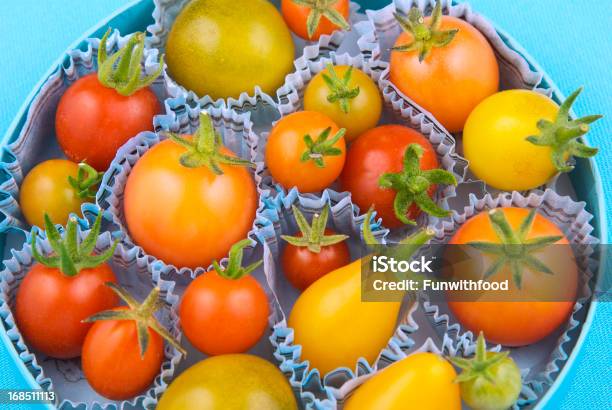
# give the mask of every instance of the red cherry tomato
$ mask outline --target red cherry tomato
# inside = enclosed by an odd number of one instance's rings
[[[348,24],[349,10],[349,0],[337,0],[333,2],[328,1],[329,5],[328,8],[337,14],[340,18],[345,20],[343,24],[336,24],[324,15],[321,16],[318,24],[313,32],[309,36],[308,27],[309,16],[313,13],[313,8],[298,4],[291,0],[281,0],[281,10],[286,23],[293,32],[300,37],[306,40],[316,41],[324,34],[330,34],[337,30],[345,29],[349,28]],[[315,0],[308,0],[314,5],[320,1]]]

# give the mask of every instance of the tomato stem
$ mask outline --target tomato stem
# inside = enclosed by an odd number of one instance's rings
[[[187,149],[187,152],[181,155],[180,160],[181,165],[190,168],[196,168],[204,166],[208,167],[214,174],[219,175],[223,174],[219,164],[223,164],[237,166],[255,167],[255,164],[246,160],[221,153],[219,149],[223,146],[221,135],[215,130],[213,122],[207,111],[200,112],[200,126],[194,134],[193,138],[186,137],[173,133],[166,133],[171,140]]]
[[[536,124],[541,134],[527,137],[526,140],[538,146],[547,146],[551,148],[551,160],[559,172],[570,172],[574,167],[570,162],[573,156],[583,158],[588,158],[597,154],[598,148],[589,147],[577,139],[586,134],[589,130],[589,125],[603,117],[602,115],[590,115],[573,120],[570,119],[570,113],[571,107],[580,93],[581,93],[584,87],[580,87],[567,98],[560,107],[554,122],[542,119]]]
[[[111,56],[107,56],[107,41],[111,31],[110,27],[101,39],[99,46],[97,59],[98,71],[98,79],[101,84],[106,87],[115,89],[118,93],[124,96],[130,96],[138,90],[149,86],[157,79],[162,72],[164,64],[164,55],[160,57],[159,65],[157,69],[154,73],[141,77],[141,62],[144,51],[144,45],[145,35],[141,32],[134,33],[123,47]]]
[[[331,127],[327,127],[317,138],[315,142],[309,134],[306,134],[303,138],[307,148],[303,153],[301,157],[301,162],[313,161],[318,168],[325,168],[324,157],[327,156],[338,156],[342,154],[342,149],[333,146],[344,136],[346,129],[342,127],[329,141],[328,138],[331,132]]]
[[[311,225],[309,225],[305,217],[294,204],[292,210],[297,224],[302,236],[296,236],[282,235],[280,237],[292,245],[300,247],[307,247],[310,252],[319,253],[323,247],[336,244],[346,240],[349,236],[340,234],[326,235],[325,231],[329,215],[329,205],[325,205],[320,214],[314,214]]]
[[[333,24],[343,30],[349,30],[350,26],[342,14],[332,7],[337,3],[338,0],[290,0],[294,3],[300,6],[310,9],[307,19],[307,27],[308,37],[312,38],[320,22],[321,17],[325,17]]]
[[[75,190],[79,198],[84,199],[94,199],[95,197],[98,186],[102,179],[104,173],[96,171],[94,168],[82,161],[78,166],[77,178],[68,175],[68,182]]]
[[[360,92],[360,88],[357,86],[353,88],[349,86],[352,74],[353,66],[349,67],[342,79],[339,78],[332,64],[330,62],[327,66],[328,76],[326,73],[322,73],[322,77],[330,91],[326,99],[331,103],[338,102],[341,109],[344,113],[348,113],[350,109],[350,100],[358,96]]]
[[[458,32],[458,29],[444,30],[440,29],[442,21],[442,9],[440,0],[438,0],[432,12],[431,19],[428,27],[426,24],[422,12],[416,7],[412,7],[408,14],[407,18],[397,13],[394,15],[400,26],[404,31],[413,35],[413,41],[407,44],[397,46],[392,48],[393,51],[405,52],[416,51],[420,62],[424,60],[433,48],[443,47],[449,44],[454,38]]]
[[[486,343],[482,332],[480,332],[478,339],[474,358],[469,359],[458,357],[448,357],[448,360],[456,366],[463,370],[461,374],[455,378],[455,383],[467,382],[476,378],[483,377],[491,383],[495,384],[494,378],[490,371],[493,366],[508,357],[509,353],[508,351],[500,352],[487,352],[486,347]]]
[[[496,255],[497,259],[484,273],[485,278],[492,276],[505,266],[509,265],[511,269],[513,280],[519,290],[522,285],[522,271],[525,267],[548,274],[554,274],[547,266],[531,253],[540,251],[544,248],[559,241],[562,236],[544,236],[528,239],[526,238],[531,230],[537,209],[533,208],[522,222],[518,230],[514,230],[508,222],[504,212],[500,209],[491,210],[488,215],[491,225],[501,243],[478,241],[469,242],[468,245],[484,253]]]
[[[242,267],[243,257],[243,250],[253,242],[249,239],[245,239],[236,243],[230,248],[228,262],[225,270],[216,259],[212,262],[214,270],[223,278],[233,280],[237,280],[251,273],[260,266],[264,262],[261,260],[253,263],[246,267]]]
[[[149,329],[156,332],[164,339],[170,343],[181,355],[186,356],[187,354],[185,350],[166,328],[161,325],[153,314],[163,307],[163,303],[159,298],[160,289],[155,286],[142,303],[140,303],[128,292],[123,288],[111,282],[107,282],[106,286],[110,287],[128,306],[128,309],[122,310],[112,309],[97,313],[82,321],[89,323],[98,321],[115,320],[119,321],[126,320],[130,320],[135,322],[137,330],[137,334],[141,357],[144,357],[150,341]]]
[[[423,146],[414,143],[407,146],[404,156],[402,172],[394,173],[385,173],[379,177],[379,187],[396,190],[396,195],[394,201],[394,209],[396,217],[405,224],[416,225],[416,221],[408,219],[406,215],[410,206],[415,203],[422,211],[437,217],[447,217],[451,212],[438,206],[429,196],[428,191],[431,186],[439,184],[452,185],[457,185],[456,179],[452,173],[441,169],[423,170],[420,169],[420,160],[424,152]]]
[[[63,239],[59,230],[52,222],[47,214],[44,215],[45,229],[49,242],[54,252],[54,256],[43,256],[39,251],[37,247],[37,234],[33,232],[31,240],[32,255],[35,260],[45,266],[59,269],[65,276],[75,276],[83,269],[94,268],[104,263],[113,256],[118,240],[114,242],[112,246],[104,252],[100,254],[94,254],[94,249],[100,232],[102,213],[99,213],[91,230],[84,240],[79,245],[78,238],[78,232],[76,220],[72,216],[68,221]]]

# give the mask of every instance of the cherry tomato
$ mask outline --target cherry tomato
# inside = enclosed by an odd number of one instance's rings
[[[102,62],[97,73],[92,73],[81,78],[69,87],[61,98],[57,109],[55,121],[56,133],[59,144],[68,158],[76,162],[86,162],[99,171],[106,170],[120,147],[128,140],[140,132],[153,130],[153,116],[161,112],[161,106],[156,96],[148,86],[160,74],[163,62],[157,72],[150,76],[141,79],[140,61],[132,60],[127,70],[122,70],[113,58],[106,58],[106,52],[98,55],[98,60]],[[144,35],[136,32],[123,49],[117,52],[121,54],[120,62],[127,51],[139,47],[144,47]],[[100,50],[106,50],[106,42],[110,29],[100,42]]]
[[[378,88],[372,79],[361,70],[347,66],[329,66],[313,77],[306,87],[304,97],[304,109],[308,111],[316,111],[328,115],[339,127],[347,129],[345,137],[348,141],[352,141],[364,132],[376,126],[380,118],[382,110],[382,99]]]
[[[292,0],[281,0],[281,10],[286,23],[293,32],[300,37],[306,40],[317,41],[321,35],[330,34],[337,30],[346,30],[350,28],[348,23],[349,9],[349,0],[326,0],[322,2],[319,0],[312,0],[300,1],[300,3],[310,3],[310,6],[301,5]],[[323,7],[324,11],[315,11],[316,6]],[[316,18],[310,17],[314,13],[319,16],[318,24]],[[314,22],[309,28],[309,21]]]
[[[187,339],[199,350],[209,355],[214,355],[245,352],[257,343],[262,336],[268,324],[269,309],[268,300],[263,287],[249,273],[260,264],[256,263],[246,268],[240,268],[240,261],[231,262],[246,244],[251,243],[247,238],[234,246],[230,252],[230,262],[226,271],[217,266],[212,270],[198,277],[187,286],[182,298],[179,311],[181,326]]]
[[[228,149],[220,145],[215,145],[214,152],[198,153],[192,136],[177,137],[176,139],[162,141],[147,151],[137,162],[128,177],[124,197],[124,207],[127,226],[134,241],[148,253],[178,267],[189,267],[208,266],[213,259],[220,259],[226,255],[232,244],[245,237],[252,226],[258,202],[255,184],[251,174],[241,165],[248,165]],[[209,132],[201,138],[215,138],[212,132],[212,122],[206,113],[200,121],[210,125]]]
[[[79,357],[84,340],[91,324],[81,322],[94,313],[116,306],[119,300],[112,291],[103,284],[107,282],[117,282],[114,273],[107,264],[102,263],[93,268],[81,269],[77,271],[60,271],[59,261],[50,261],[33,250],[33,257],[40,262],[35,264],[26,275],[18,288],[15,303],[15,317],[17,325],[29,346],[51,357],[62,359]],[[89,255],[92,249],[82,248],[76,250],[70,246],[66,247],[73,251],[74,258],[71,262],[72,269],[77,270],[80,262],[93,260],[102,260],[113,255],[114,247],[102,255]],[[47,217],[47,232],[56,229]],[[99,233],[99,221],[91,234],[97,237]],[[36,249],[36,240],[33,234],[32,249]],[[77,224],[73,220],[68,224]],[[77,228],[73,226],[75,236]]]
[[[521,263],[521,275],[514,275],[508,264],[502,264],[501,268],[487,276],[490,281],[502,282],[507,279],[509,283],[509,290],[503,292],[503,297],[496,292],[481,292],[466,302],[467,292],[455,297],[449,296],[448,305],[461,324],[473,332],[477,333],[482,331],[490,342],[511,346],[520,346],[534,343],[544,338],[566,321],[572,310],[577,291],[578,276],[576,263],[567,239],[555,224],[536,212],[524,240],[546,237],[556,245],[535,251],[532,256],[549,269],[550,273],[545,273]],[[456,232],[449,243],[453,245],[485,242],[497,244],[509,242],[499,237],[493,227],[493,223],[507,223],[515,233],[530,214],[529,210],[521,208],[500,208],[494,211],[480,213],[465,222]],[[476,254],[469,258],[469,263],[461,263],[452,265],[452,277],[458,279],[481,278],[485,273],[497,260]],[[464,246],[465,252],[470,251]]]
[[[451,132],[461,131],[469,114],[478,103],[499,89],[499,69],[493,50],[483,35],[469,23],[452,16],[441,16],[440,2],[437,2],[433,15],[438,17],[426,17],[423,22],[420,12],[416,9],[410,13],[409,22],[398,16],[400,24],[405,31],[397,38],[390,59],[390,80],[399,90],[429,112]],[[436,30],[432,30],[431,26],[437,18],[441,26]],[[418,33],[415,44],[415,36],[411,33],[410,26]],[[428,39],[421,41],[421,36]]]
[[[44,226],[44,214],[48,214],[54,222],[64,225],[71,213],[79,214],[83,203],[95,199],[95,192],[101,177],[94,169],[84,164],[78,165],[74,162],[62,159],[51,159],[43,162],[35,166],[25,177],[20,188],[20,196],[19,201],[22,212],[27,222],[32,225]]]
[[[427,139],[415,130],[399,125],[383,125],[368,131],[357,139],[351,146],[347,155],[347,160],[340,180],[342,189],[351,192],[352,201],[362,209],[367,209],[372,205],[383,220],[384,225],[391,228],[403,225],[394,212],[395,190],[381,187],[380,182],[381,176],[386,173],[395,173],[403,170],[403,161],[408,145],[416,143],[424,149],[419,164],[421,170],[430,170],[438,167],[438,162],[435,151]],[[407,217],[414,220],[421,210],[413,203],[409,208],[407,213]],[[427,194],[431,197],[435,191],[435,186],[431,185],[427,190]]]
[[[343,136],[344,130],[339,128],[330,118],[321,113],[309,111],[301,111],[286,116],[277,122],[270,133],[266,146],[265,157],[266,164],[273,178],[287,189],[295,187],[302,192],[315,192],[323,190],[333,183],[339,176],[344,165],[346,152],[346,144]]]

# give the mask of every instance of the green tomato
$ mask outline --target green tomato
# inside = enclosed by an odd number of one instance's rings
[[[213,410],[246,409],[297,410],[297,403],[290,386],[284,376],[274,365],[259,357],[247,354],[230,354],[210,357],[190,367],[171,383],[159,402],[156,410]]]
[[[208,95],[215,99],[231,97],[237,98],[242,92],[252,93],[257,84],[265,93],[271,94],[283,84],[285,75],[293,70],[294,46],[290,32],[280,14],[272,4],[266,0],[192,0],[178,15],[171,29],[166,46],[166,59],[169,72],[173,79],[186,88],[193,91],[200,96]]]

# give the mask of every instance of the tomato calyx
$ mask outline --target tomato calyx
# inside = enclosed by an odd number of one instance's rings
[[[107,40],[111,32],[110,27],[100,41],[97,58],[98,72],[98,79],[101,84],[106,87],[115,89],[118,93],[124,96],[129,96],[133,94],[138,90],[149,86],[157,79],[162,72],[164,64],[164,55],[161,56],[157,70],[151,74],[141,77],[141,61],[144,50],[144,46],[145,34],[141,32],[134,33],[123,47],[118,51],[109,57],[107,54]]]
[[[393,13],[403,31],[413,34],[413,41],[407,44],[396,46],[391,50],[402,52],[417,51],[420,63],[425,59],[432,49],[446,46],[452,41],[458,32],[458,29],[444,30],[440,30],[442,13],[441,2],[438,0],[432,12],[431,19],[428,27],[425,23],[422,12],[416,7],[412,7],[409,12],[407,18],[397,13]]]
[[[32,255],[35,260],[45,266],[59,269],[61,273],[67,276],[75,276],[83,269],[94,268],[104,263],[113,256],[118,240],[115,241],[111,247],[101,254],[93,254],[97,239],[100,232],[102,213],[99,213],[91,230],[84,240],[80,243],[78,242],[77,223],[74,218],[70,218],[67,224],[64,237],[62,238],[59,230],[52,222],[47,214],[44,215],[45,229],[50,244],[54,252],[54,256],[43,256],[38,250],[36,241],[37,233],[32,234],[31,243]]]
[[[96,171],[93,167],[83,162],[78,164],[77,178],[68,175],[68,182],[75,190],[79,198],[84,199],[94,199],[96,194],[97,189],[102,179],[104,173]]]
[[[313,140],[310,134],[306,134],[303,138],[307,148],[303,153],[301,157],[301,162],[313,161],[318,168],[325,168],[324,157],[327,156],[338,156],[342,154],[342,149],[333,146],[344,136],[346,129],[342,127],[332,138],[328,140],[331,131],[331,127],[327,127],[317,138],[316,140]]]
[[[320,22],[321,17],[325,17],[333,24],[343,30],[349,30],[350,26],[342,14],[332,7],[337,3],[338,0],[290,0],[294,3],[300,6],[310,9],[310,11],[306,22],[308,37],[312,38]]]
[[[307,247],[310,252],[319,253],[323,247],[333,245],[341,242],[347,239],[347,235],[340,234],[326,235],[325,232],[327,222],[329,215],[329,204],[322,209],[321,214],[315,214],[312,220],[312,224],[308,224],[307,220],[297,207],[293,204],[292,209],[297,224],[302,236],[296,236],[282,235],[280,237],[292,245],[299,247]]]
[[[182,154],[179,160],[184,167],[191,168],[196,168],[204,166],[208,167],[214,174],[219,175],[223,174],[219,164],[250,167],[254,168],[255,164],[249,161],[227,155],[220,152],[222,145],[222,140],[220,134],[215,131],[212,120],[206,111],[200,112],[200,125],[194,134],[192,138],[186,138],[174,133],[166,133],[171,140],[187,149],[186,153]]]
[[[509,356],[509,351],[499,352],[487,352],[486,347],[486,343],[482,332],[480,332],[477,342],[475,356],[474,358],[469,359],[458,357],[450,357],[447,359],[456,366],[462,369],[462,373],[455,378],[455,382],[458,383],[467,382],[477,378],[482,377],[492,384],[497,384],[491,372],[491,368]]]
[[[531,253],[540,251],[544,248],[559,241],[562,237],[557,235],[543,236],[526,239],[533,225],[537,209],[532,208],[516,231],[510,226],[503,211],[498,208],[488,212],[490,222],[501,243],[478,241],[469,242],[466,244],[484,253],[496,255],[497,259],[487,270],[484,274],[485,279],[495,274],[506,265],[510,266],[513,279],[518,289],[521,289],[523,269],[525,267],[548,274],[554,274],[546,265]]]
[[[419,209],[433,216],[440,217],[447,217],[451,212],[438,206],[429,196],[428,191],[431,186],[440,184],[449,185],[457,185],[456,178],[449,172],[441,169],[423,170],[420,169],[420,160],[425,150],[419,144],[413,143],[406,148],[403,161],[403,169],[397,173],[385,173],[381,175],[378,182],[380,187],[396,190],[396,194],[393,205],[395,214],[398,219],[405,224],[416,225],[416,221],[408,219],[406,215],[411,204],[416,204]]]
[[[350,100],[358,96],[360,92],[359,86],[352,88],[348,87],[351,79],[353,67],[351,65],[345,73],[342,79],[339,78],[332,64],[330,62],[327,66],[327,70],[329,74],[323,73],[322,78],[330,90],[330,94],[328,94],[327,99],[330,103],[338,102],[341,109],[344,113],[349,113],[350,107]]]
[[[148,329],[150,328],[171,344],[181,355],[186,356],[187,352],[174,338],[167,329],[163,327],[153,314],[163,307],[163,303],[159,297],[160,289],[155,286],[142,303],[139,303],[131,294],[121,287],[111,282],[104,284],[109,287],[128,305],[128,309],[113,309],[100,312],[93,315],[82,321],[88,323],[111,320],[122,321],[128,320],[136,322],[137,334],[141,357],[144,357],[149,344],[149,334]]]
[[[547,146],[551,147],[551,158],[553,163],[559,172],[571,172],[575,167],[569,162],[573,156],[583,158],[588,158],[597,154],[598,148],[589,147],[577,139],[586,134],[589,130],[589,125],[603,117],[602,115],[588,115],[571,121],[569,112],[574,102],[583,89],[581,86],[567,98],[560,107],[554,122],[543,119],[539,120],[537,124],[540,134],[536,136],[528,136],[526,140],[538,146]]]
[[[245,239],[236,243],[230,248],[227,266],[223,268],[216,259],[212,262],[213,268],[218,275],[226,279],[233,280],[237,280],[251,273],[263,263],[262,259],[245,267],[242,266],[243,258],[243,250],[253,242],[249,239]]]

